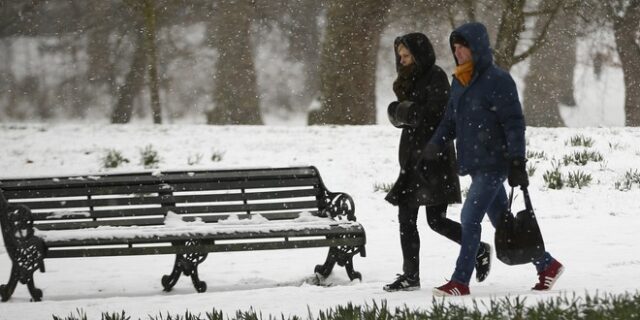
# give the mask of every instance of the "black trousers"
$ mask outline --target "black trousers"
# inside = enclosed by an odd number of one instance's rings
[[[403,257],[403,273],[407,275],[419,276],[419,262],[420,240],[419,233],[417,227],[417,219],[419,208],[400,204],[399,209],[400,238]],[[461,243],[461,224],[445,217],[448,205],[447,203],[439,205],[431,206],[426,206],[426,212],[428,224],[432,230],[459,244]]]

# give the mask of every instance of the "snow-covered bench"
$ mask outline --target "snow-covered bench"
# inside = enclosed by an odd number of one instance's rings
[[[206,283],[199,280],[198,265],[205,260],[209,252],[326,247],[330,248],[324,264],[315,266],[315,273],[326,278],[336,263],[345,267],[350,279],[361,279],[360,273],[354,271],[352,259],[355,254],[365,255],[365,230],[355,219],[353,199],[345,193],[332,193],[326,189],[316,167],[279,168],[178,172],[156,172],[46,178],[0,179],[0,221],[5,247],[13,265],[8,284],[0,286],[1,301],[7,301],[13,293],[18,281],[27,285],[33,300],[40,301],[43,292],[34,286],[33,273],[39,269],[44,273],[44,258],[55,258],[171,254],[177,255],[171,273],[162,277],[164,291],[170,291],[182,274],[189,275],[197,292],[206,292]]]

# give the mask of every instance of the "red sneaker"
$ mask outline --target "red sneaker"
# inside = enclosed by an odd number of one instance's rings
[[[542,272],[538,273],[539,281],[531,290],[544,291],[550,290],[563,272],[564,270],[564,266],[556,260],[554,259],[548,267]]]
[[[468,286],[452,280],[449,281],[449,282],[442,286],[433,289],[433,294],[436,296],[460,296],[469,295],[470,291]]]

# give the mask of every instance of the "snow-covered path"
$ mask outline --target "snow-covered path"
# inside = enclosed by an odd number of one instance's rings
[[[150,144],[159,152],[161,170],[316,165],[330,191],[348,192],[355,199],[357,216],[367,232],[367,258],[354,257],[355,269],[363,274],[363,282],[349,282],[343,268],[336,268],[328,281],[332,286],[318,287],[303,283],[312,274],[314,266],[325,259],[327,248],[211,254],[200,268],[200,278],[208,283],[208,292],[197,295],[188,279],[183,277],[171,293],[163,293],[160,278],[172,268],[173,256],[158,256],[45,260],[47,272],[35,274],[36,285],[44,291],[43,302],[30,303],[26,287],[20,284],[10,302],[0,303],[0,319],[49,319],[51,314],[66,315],[82,307],[89,315],[124,310],[135,319],[160,312],[184,313],[187,308],[194,313],[211,311],[214,307],[229,313],[252,307],[265,315],[296,314],[303,316],[340,304],[386,300],[390,306],[406,305],[428,309],[432,299],[431,287],[441,285],[452,273],[458,246],[429,230],[422,211],[419,223],[422,239],[421,264],[422,291],[387,293],[380,288],[401,270],[396,209],[385,202],[383,192],[374,192],[374,184],[394,182],[398,169],[396,158],[399,130],[388,126],[328,127],[229,126],[177,125],[151,126],[0,124],[0,177],[80,174],[103,172],[99,161],[108,148],[118,150],[131,161],[115,171],[144,170],[139,163],[139,150]],[[533,266],[506,266],[495,259],[492,273],[484,283],[471,283],[472,297],[450,299],[462,303],[494,297],[523,295],[531,302],[562,293],[586,294],[636,292],[640,281],[640,237],[640,188],[636,183],[630,191],[618,191],[614,186],[628,170],[640,169],[640,128],[539,129],[527,128],[528,151],[544,151],[547,159],[531,159],[537,169],[531,180],[531,194],[548,250],[568,267],[552,292],[534,294],[528,290],[537,279]],[[564,174],[578,169],[593,176],[592,186],[581,189],[548,190],[541,175],[552,167],[551,161],[585,147],[573,147],[565,143],[577,133],[592,138],[596,144],[588,149],[599,151],[605,159],[601,162],[590,162],[584,167],[569,165],[561,169]],[[0,248],[0,284],[7,281],[11,266],[3,244]],[[493,229],[485,218],[483,240],[492,242]],[[449,217],[459,221],[460,204],[450,207]],[[222,161],[211,162],[212,153],[222,154]],[[202,161],[194,166],[187,163],[199,157]],[[465,177],[461,179],[464,189],[470,181]]]

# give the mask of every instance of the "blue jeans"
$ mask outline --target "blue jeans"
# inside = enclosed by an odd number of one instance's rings
[[[456,264],[456,268],[452,276],[452,280],[467,285],[469,284],[475,265],[476,257],[480,242],[481,236],[481,223],[486,212],[492,224],[495,227],[502,213],[508,209],[509,202],[504,186],[504,182],[507,176],[507,172],[491,171],[470,173],[472,179],[468,194],[462,208],[461,215],[462,237],[460,251]],[[552,256],[546,251],[543,257],[532,263],[536,266],[537,271],[540,272],[545,269],[553,260]]]

